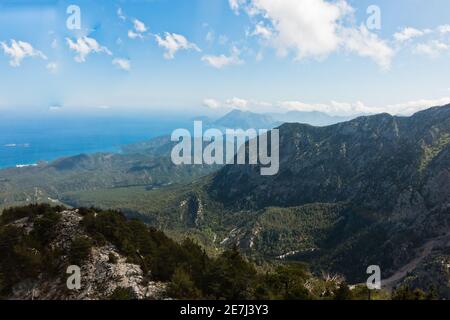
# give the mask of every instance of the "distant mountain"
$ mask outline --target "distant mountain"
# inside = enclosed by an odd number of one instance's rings
[[[290,258],[311,261],[316,267],[345,274],[351,282],[365,279],[365,268],[372,264],[380,265],[385,276],[391,275],[418,256],[415,267],[431,255],[440,254],[444,261],[449,261],[450,233],[450,105],[420,112],[410,117],[396,117],[386,114],[363,117],[326,127],[315,127],[303,124],[285,124],[280,127],[280,172],[274,176],[261,176],[259,166],[226,166],[214,175],[207,187],[208,195],[223,206],[227,212],[259,212],[256,216],[249,215],[244,224],[232,226],[233,231],[227,241],[240,243],[243,247],[273,255],[290,252]],[[421,248],[427,244],[431,240],[433,253],[429,250],[424,255]]]
[[[300,123],[309,124],[315,126],[326,126],[353,119],[355,117],[332,116],[322,112],[314,111],[309,112],[303,111],[290,111],[286,113],[278,113],[262,114],[245,111],[233,110],[221,118],[213,122],[209,120],[205,122],[208,126],[223,128],[236,128],[247,129],[251,128],[260,129],[270,129],[278,126],[284,123]]]
[[[295,123],[293,122],[308,124],[315,126],[326,126],[334,124],[351,120],[356,117],[348,116],[332,116],[328,114],[322,112],[314,111],[290,111],[284,114],[278,113],[270,114],[272,118],[284,123]]]
[[[273,128],[281,123],[269,115],[255,113],[246,111],[233,110],[221,118],[213,122],[212,126],[223,128],[242,129],[246,130],[250,128],[259,129],[269,129]]]

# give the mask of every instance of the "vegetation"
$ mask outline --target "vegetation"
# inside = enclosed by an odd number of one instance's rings
[[[140,221],[127,219],[120,212],[89,209],[80,209],[79,213],[83,216],[81,224],[86,236],[79,236],[74,238],[67,253],[53,250],[51,243],[55,240],[61,215],[61,207],[51,207],[47,205],[32,205],[27,207],[12,208],[5,211],[0,220],[0,294],[7,296],[13,286],[22,280],[48,276],[57,271],[62,272],[59,264],[63,254],[68,256],[69,262],[80,265],[88,258],[92,247],[112,244],[129,262],[140,265],[149,280],[168,282],[167,294],[171,297],[179,299],[309,299],[335,299],[339,300],[358,299],[365,299],[366,293],[360,290],[350,290],[346,282],[328,281],[312,275],[304,263],[280,263],[263,268],[259,267],[240,253],[238,247],[234,246],[218,255],[210,257],[196,241],[189,239],[179,242],[170,239],[162,232],[146,225]],[[399,288],[393,295],[394,299],[431,299],[435,296],[419,290],[412,291],[407,288]],[[118,288],[110,295],[111,300],[135,299],[129,288]],[[117,257],[110,255],[108,260],[112,263],[117,263]]]
[[[69,255],[69,261],[71,264],[78,265],[82,265],[84,261],[86,261],[90,255],[91,249],[93,245],[92,241],[89,238],[85,237],[78,237],[73,240],[70,250]]]
[[[110,295],[109,299],[112,300],[135,300],[136,298],[130,288],[119,287],[114,290],[114,292]]]
[[[16,283],[24,279],[37,277],[42,272],[54,273],[56,261],[54,252],[49,245],[55,235],[54,231],[59,217],[58,213],[62,207],[51,207],[47,205],[31,205],[27,207],[12,208],[4,211],[0,219],[0,280],[1,285],[0,290],[0,294],[4,294]],[[28,234],[25,227],[18,224],[10,224],[16,220],[24,219],[28,219],[24,224],[34,224],[33,230]]]
[[[401,286],[394,291],[392,295],[392,300],[434,300],[437,298],[435,290],[432,287],[429,292],[425,292],[424,290],[418,288],[414,289],[412,289],[408,286]]]

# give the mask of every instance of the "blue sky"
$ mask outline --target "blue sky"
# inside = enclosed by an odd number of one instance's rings
[[[263,112],[298,110],[319,110],[334,114],[351,114],[385,112],[407,114],[430,106],[450,103],[450,2],[439,0],[356,1],[296,0],[137,0],[58,1],[47,0],[0,0],[0,112],[18,114],[67,112],[86,113],[107,113],[136,111],[185,112],[200,114],[225,111],[233,108]],[[65,13],[70,4],[80,7],[80,29],[67,29],[66,20],[72,15]],[[371,5],[379,7],[380,21],[376,11],[366,12]]]

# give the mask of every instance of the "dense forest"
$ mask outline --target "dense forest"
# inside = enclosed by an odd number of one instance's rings
[[[82,216],[80,225],[87,236],[74,237],[70,246],[66,250],[56,249],[50,244],[57,236],[57,227],[65,208],[46,205],[31,205],[24,207],[17,207],[4,210],[0,218],[0,292],[3,297],[8,297],[14,286],[22,280],[38,277],[50,277],[66,270],[61,256],[67,256],[67,263],[82,265],[92,252],[93,247],[111,244],[132,263],[138,264],[150,279],[167,283],[167,297],[178,299],[355,299],[366,299],[368,295],[367,289],[360,287],[350,290],[346,282],[312,275],[304,263],[286,263],[257,265],[241,254],[236,247],[221,252],[213,256],[207,255],[204,249],[191,239],[186,239],[180,243],[174,241],[161,232],[137,220],[128,220],[120,212],[81,208],[76,211]],[[393,293],[393,299],[432,299],[433,295],[403,287]],[[112,299],[134,299],[131,291],[124,287],[119,287],[108,297]],[[25,220],[31,221],[34,227],[30,231],[20,223]],[[373,297],[383,298],[382,293],[374,293]],[[115,256],[109,259],[114,263]]]

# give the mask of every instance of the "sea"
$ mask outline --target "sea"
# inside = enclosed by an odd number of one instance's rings
[[[188,120],[166,118],[144,117],[130,117],[117,116],[113,117],[48,117],[18,117],[0,118],[0,168],[28,166],[35,165],[41,161],[51,161],[62,157],[101,152],[120,152],[122,146],[129,144],[148,140],[155,137],[170,134],[175,128],[183,128],[191,124]]]

